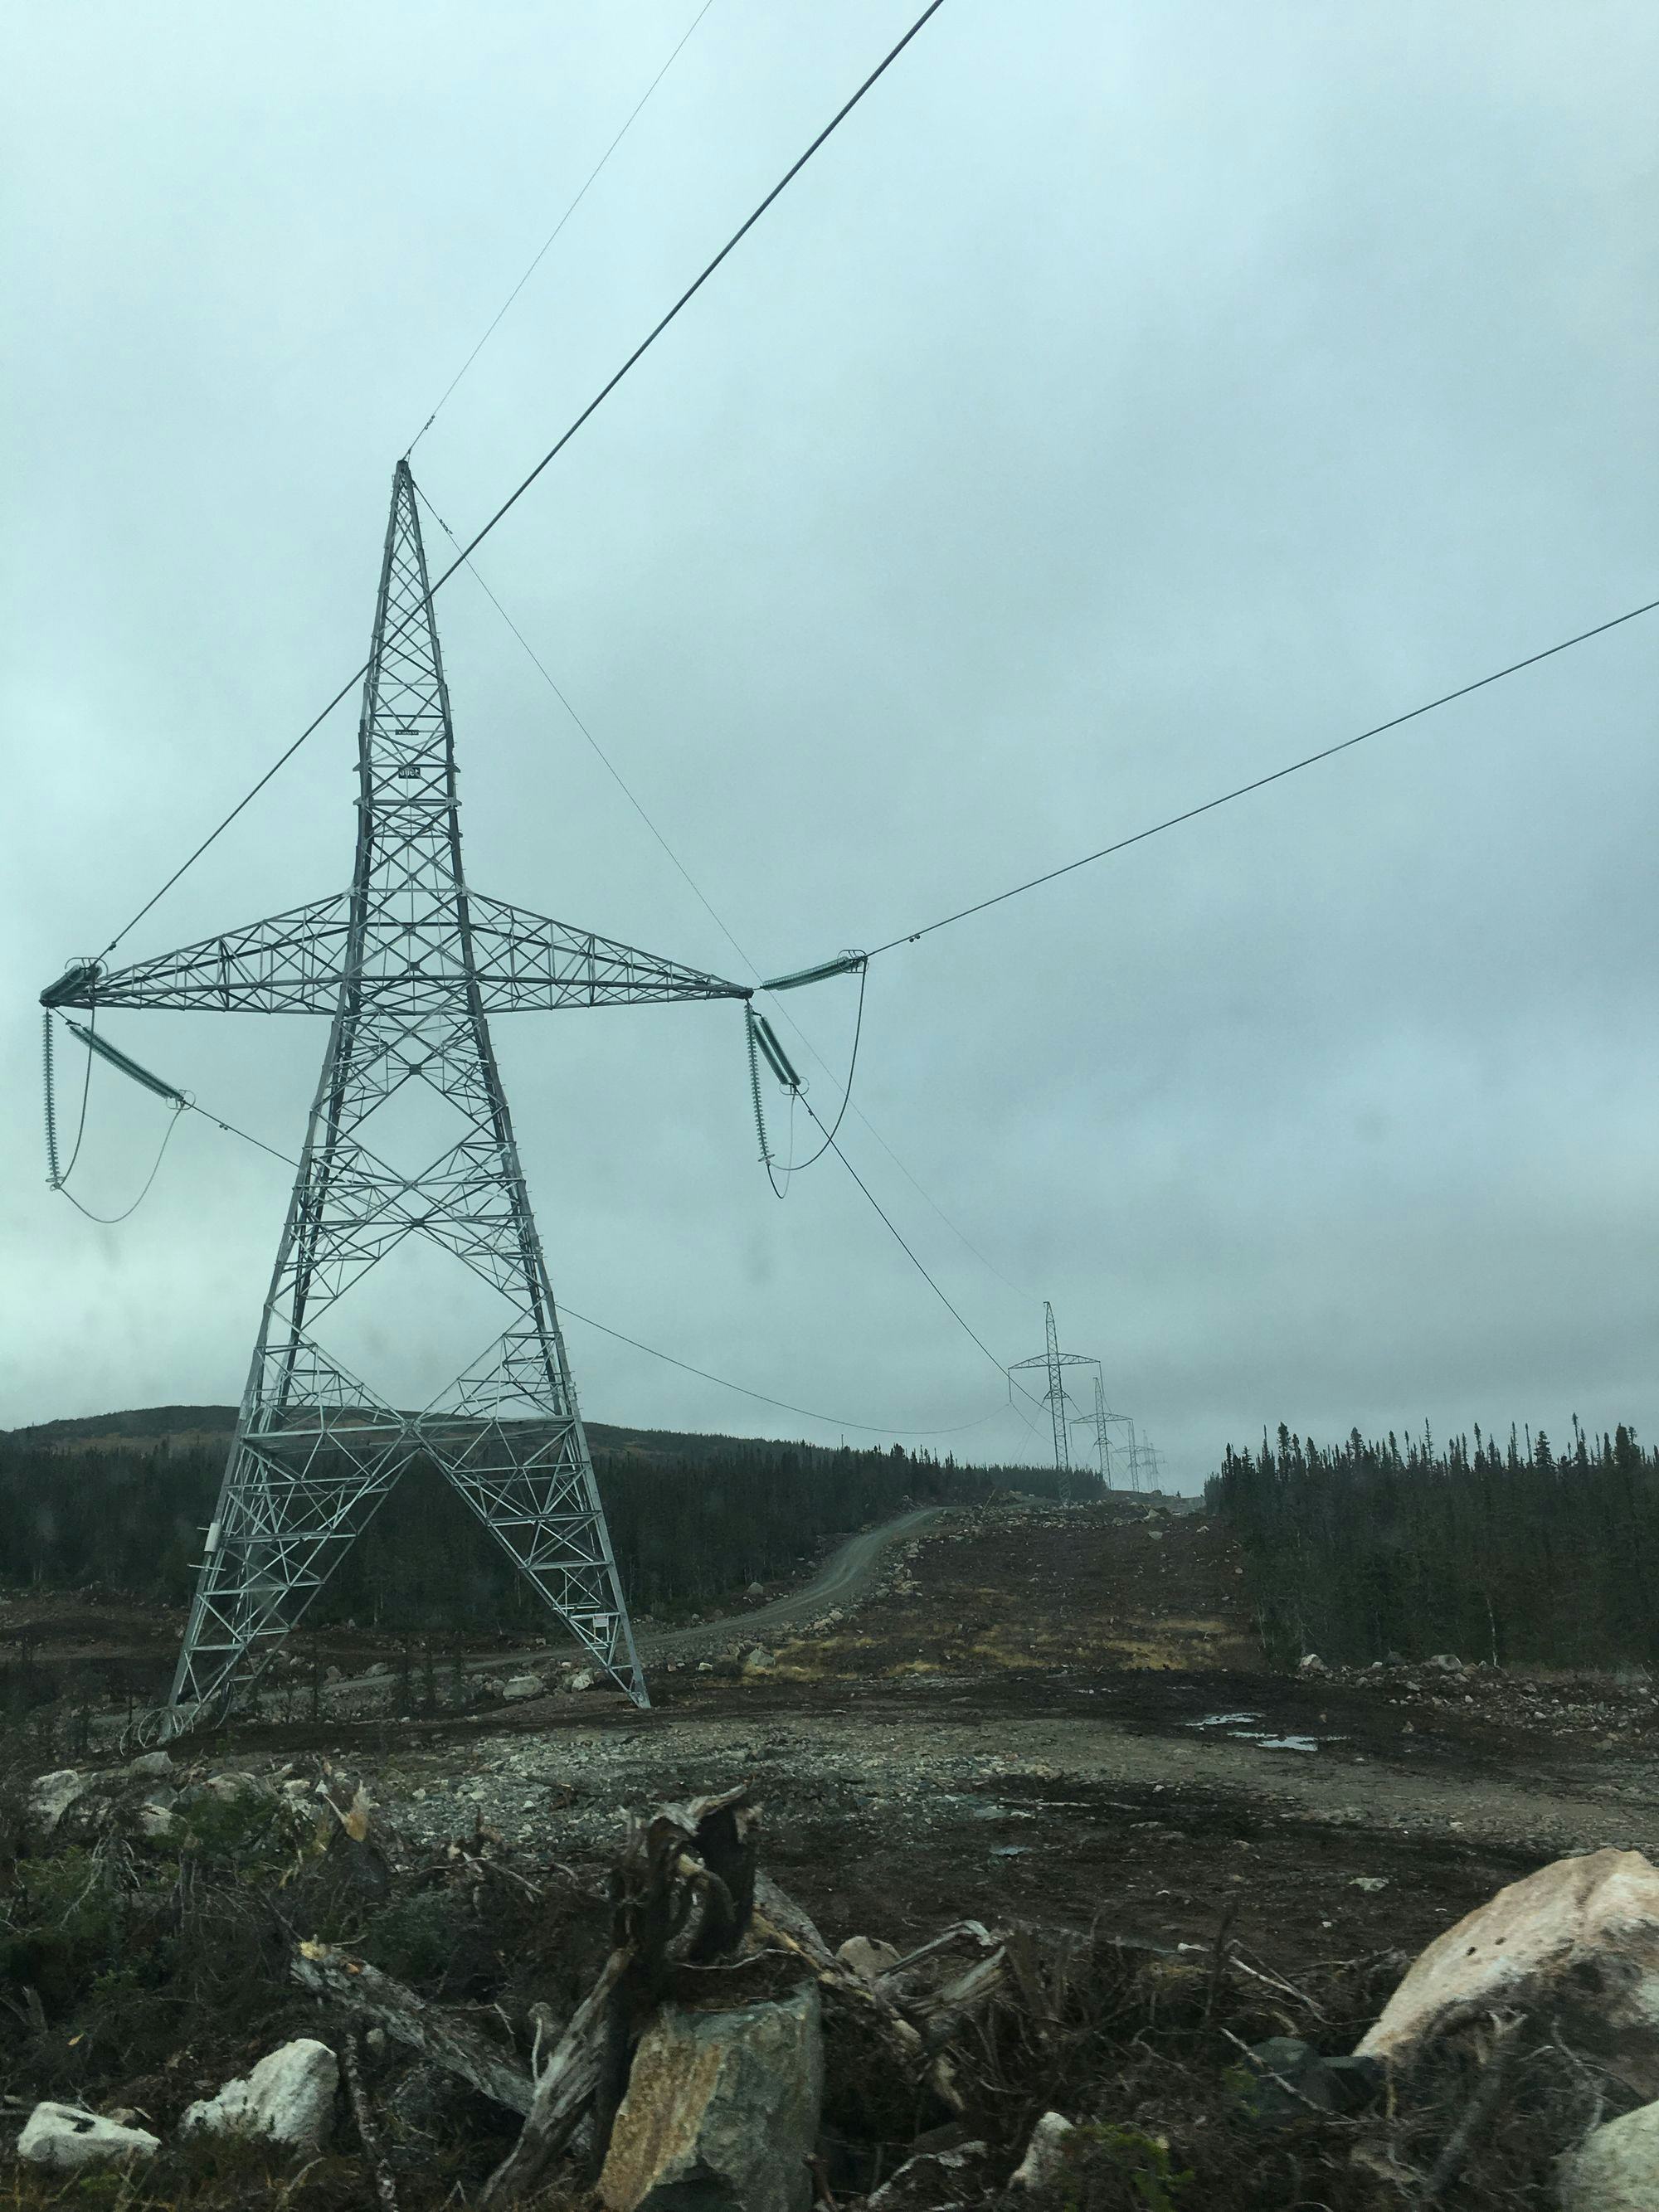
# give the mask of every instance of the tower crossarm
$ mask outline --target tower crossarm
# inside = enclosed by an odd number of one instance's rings
[[[81,963],[40,994],[42,1005],[96,1009],[109,1007],[291,1012],[332,1012],[337,998],[349,928],[349,896],[343,892],[124,968],[107,971],[94,962]]]
[[[65,1007],[332,1013],[341,996],[350,938],[350,896],[344,892],[111,972],[91,962],[77,965],[41,994],[42,1004]],[[716,999],[748,999],[750,988],[485,896],[465,893],[466,929],[483,1012],[493,1012]],[[365,920],[356,995],[358,1011],[418,1017],[440,999],[452,1000],[468,969],[456,899],[408,896]]]
[[[479,988],[486,1012],[528,1011],[719,999],[749,1000],[752,989],[478,893],[468,894],[470,931]]]

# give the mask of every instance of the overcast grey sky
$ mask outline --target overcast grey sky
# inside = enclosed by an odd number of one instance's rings
[[[1659,166],[1652,126],[1659,14],[1641,5],[949,4],[488,545],[478,564],[738,940],[769,972],[890,936],[1407,707],[1658,592]],[[945,1216],[851,1118],[848,1152],[974,1328],[1006,1360],[1041,1347],[1042,1297],[1189,1486],[1266,1422],[1312,1431],[1628,1419],[1657,1431],[1654,719],[1659,617],[1651,617],[1316,770],[875,964],[855,1101]],[[15,16],[5,103],[4,981],[0,1422],[239,1395],[289,1181],[276,1162],[187,1121],[145,1206],[100,1230],[43,1187],[35,994],[69,957],[101,945],[363,657],[392,464],[689,21],[697,3],[68,5]],[[556,1290],[574,1307],[686,1359],[845,1419],[923,1431],[994,1416],[1003,1390],[831,1158],[775,1201],[756,1161],[737,1012],[718,1006],[499,1019],[495,1030]],[[818,9],[719,0],[416,454],[417,478],[458,531],[483,520],[889,46],[913,10],[872,0]],[[469,876],[483,890],[727,975],[745,971],[474,585],[460,577],[439,602],[460,750]],[[344,708],[125,945],[135,958],[328,892],[349,877],[355,714]],[[108,1034],[272,1145],[295,1149],[326,1032],[320,1021],[129,1013]],[[391,1396],[422,1401],[493,1334],[456,1274],[407,1250],[341,1308],[341,1352]],[[593,1419],[827,1437],[632,1352],[569,1325],[582,1405]],[[115,1077],[96,1082],[77,1194],[115,1211],[143,1181],[166,1110]],[[856,988],[842,981],[791,1003],[833,1071],[845,1066]],[[1033,1441],[1005,1412],[954,1445],[1020,1456]]]

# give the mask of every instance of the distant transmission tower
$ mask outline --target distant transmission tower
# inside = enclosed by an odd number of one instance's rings
[[[1062,1353],[1059,1347],[1057,1328],[1051,1303],[1044,1301],[1046,1345],[1044,1352],[1013,1364],[1008,1372],[1033,1368],[1046,1368],[1048,1387],[1044,1401],[1051,1411],[1055,1468],[1060,1478],[1061,1496],[1069,1501],[1071,1463],[1066,1406],[1071,1402],[1062,1383],[1065,1367],[1080,1364],[1098,1366],[1098,1362],[1085,1355]]]
[[[113,973],[84,962],[41,996],[49,1006],[331,1013],[330,1037],[171,1697],[171,1723],[238,1704],[399,1477],[418,1456],[443,1474],[596,1665],[641,1706],[648,1703],[487,1022],[493,1012],[748,997],[748,989],[471,891],[463,878],[453,727],[411,475],[404,461],[396,469],[360,727],[356,866],[350,890]],[[503,1296],[511,1312],[503,1334],[419,1413],[398,1412],[323,1350],[314,1332],[336,1302],[408,1237],[430,1239]],[[391,1165],[370,1144],[375,1112],[398,1094],[424,1095],[448,1121],[448,1142],[422,1166]]]
[[[1109,1431],[1111,1425],[1121,1424],[1127,1418],[1115,1413],[1108,1409],[1102,1376],[1097,1370],[1093,1379],[1094,1406],[1092,1413],[1079,1416],[1072,1425],[1090,1430],[1094,1437],[1099,1476],[1103,1488],[1109,1491],[1113,1488],[1111,1475],[1111,1445]]]

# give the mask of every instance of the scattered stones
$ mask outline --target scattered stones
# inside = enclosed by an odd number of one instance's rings
[[[1429,2040],[1499,2007],[1548,2006],[1574,2047],[1598,2055],[1609,2072],[1644,2097],[1659,2096],[1659,1874],[1640,1852],[1607,1849],[1556,1861],[1504,1889],[1429,1945],[1417,1959],[1356,2053],[1404,2065]]]
[[[184,2114],[183,2129],[229,2136],[256,2136],[296,2151],[320,2151],[332,2127],[335,2094],[339,2080],[338,2063],[331,2047],[313,2039],[300,2038],[281,2046],[256,2064],[246,2077],[228,2081],[214,2098],[191,2105]]]
[[[1650,2212],[1659,2201],[1659,2103],[1651,2103],[1594,2129],[1576,2153],[1569,2153],[1560,2162],[1562,2212]]]
[[[717,2013],[694,2013],[665,2005],[640,2041],[599,2185],[608,2212],[677,2212],[687,2206],[721,2207],[723,2212],[809,2212],[813,2191],[808,2161],[816,2149],[824,2078],[819,2001],[816,1984],[808,1984],[787,2000]]]
[[[35,2106],[17,2142],[18,2156],[26,2162],[58,2169],[72,2169],[130,2157],[149,2158],[160,2147],[159,2138],[142,2129],[128,2126],[70,2106],[44,2101]]]
[[[1064,2116],[1053,2111],[1044,2113],[1036,2123],[1023,2160],[1010,2178],[1009,2187],[1022,2189],[1046,2189],[1058,2180],[1065,2163],[1067,2139],[1073,2132],[1073,2123]]]

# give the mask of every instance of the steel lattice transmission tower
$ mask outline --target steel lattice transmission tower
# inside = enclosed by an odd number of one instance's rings
[[[1046,1348],[1043,1352],[1012,1364],[1008,1372],[1038,1367],[1046,1370],[1048,1386],[1043,1402],[1048,1406],[1052,1420],[1055,1468],[1061,1479],[1062,1494],[1069,1499],[1071,1464],[1067,1408],[1069,1401],[1064,1389],[1063,1376],[1065,1367],[1081,1364],[1098,1367],[1098,1362],[1087,1356],[1060,1352],[1059,1346],[1057,1328],[1051,1303],[1044,1301]]]
[[[1108,1408],[1102,1376],[1097,1369],[1093,1380],[1093,1413],[1078,1417],[1073,1425],[1090,1430],[1093,1436],[1097,1450],[1098,1470],[1103,1487],[1109,1491],[1112,1488],[1111,1470],[1111,1447],[1109,1431],[1109,1425],[1127,1423],[1127,1417],[1114,1413]]]
[[[237,1704],[398,1479],[418,1456],[440,1470],[597,1665],[640,1705],[648,1702],[488,1024],[494,1012],[750,996],[747,988],[470,891],[463,878],[453,733],[412,477],[404,461],[395,473],[359,734],[356,857],[350,890],[113,973],[84,963],[42,996],[51,1005],[331,1014],[332,1026],[172,1693],[173,1721]],[[399,1413],[328,1354],[318,1334],[331,1307],[406,1237],[430,1239],[503,1296],[511,1313],[501,1335],[419,1413]],[[380,1157],[369,1125],[378,1109],[410,1086],[423,1086],[452,1109],[453,1142],[413,1171]]]

